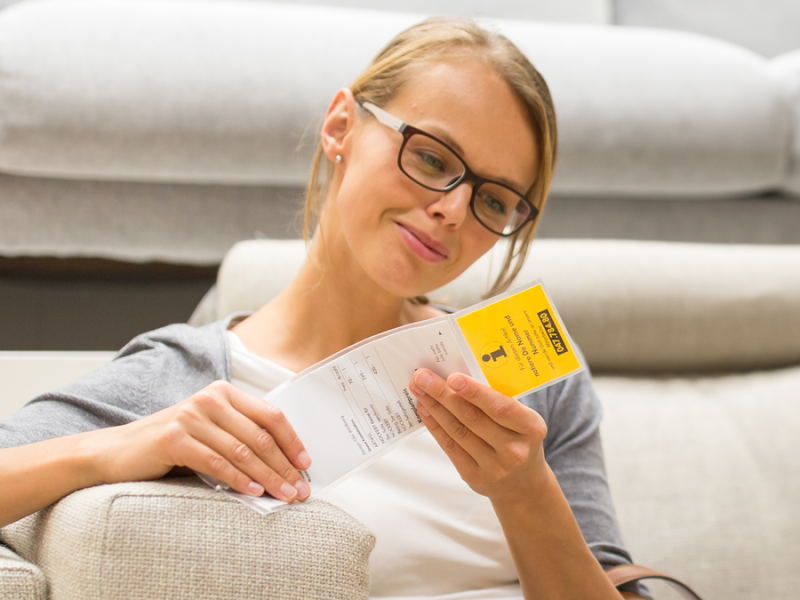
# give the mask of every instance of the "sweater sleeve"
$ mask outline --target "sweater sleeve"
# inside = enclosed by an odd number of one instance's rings
[[[196,329],[187,325],[172,325],[137,337],[127,344],[111,362],[84,377],[53,391],[36,397],[15,413],[0,422],[0,448],[13,447],[101,428],[126,424],[179,402],[217,379],[230,379],[229,361],[220,323]]]
[[[586,542],[597,559],[606,569],[619,564],[631,562],[630,555],[623,547],[606,477],[599,427],[602,415],[602,407],[592,385],[591,378],[587,370],[543,390],[524,397],[520,401],[538,412],[545,420],[548,430],[544,443],[545,458],[553,471],[572,509]]]
[[[606,475],[599,427],[602,416],[602,407],[593,387],[589,371],[584,371],[544,390],[522,398],[522,402],[537,411],[545,419],[548,429],[544,444],[545,458],[553,471],[568,501],[586,542],[593,554],[605,569],[632,562],[631,556],[623,545]],[[651,598],[644,585],[630,584],[623,589]]]
[[[602,415],[602,408],[593,387],[588,372],[584,372],[548,390],[548,433],[545,442],[545,458],[553,470],[579,524],[586,541],[595,556],[604,568],[631,562],[631,556],[623,547],[606,475],[599,427]]]

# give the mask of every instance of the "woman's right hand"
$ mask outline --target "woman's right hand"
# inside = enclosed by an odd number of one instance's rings
[[[104,483],[158,479],[176,467],[186,467],[219,480],[242,494],[259,496],[266,492],[277,498],[288,502],[306,499],[311,490],[297,470],[310,467],[311,460],[302,443],[283,413],[278,408],[223,381],[216,381],[182,402],[141,419],[122,426],[99,430],[83,439],[91,447],[86,449],[94,455],[100,477]]]

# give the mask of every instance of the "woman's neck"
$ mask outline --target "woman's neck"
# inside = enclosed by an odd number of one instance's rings
[[[295,371],[301,370],[361,340],[390,329],[437,315],[438,311],[428,306],[417,305],[388,293],[366,276],[360,275],[357,268],[344,269],[319,267],[319,255],[307,258],[296,277],[279,295],[249,318],[233,328],[250,351]]]

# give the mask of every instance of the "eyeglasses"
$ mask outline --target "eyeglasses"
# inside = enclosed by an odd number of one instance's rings
[[[537,217],[539,210],[520,193],[503,183],[483,178],[472,171],[461,157],[448,145],[434,136],[404,122],[371,103],[365,102],[359,105],[374,115],[379,122],[397,131],[404,136],[398,155],[398,165],[401,171],[414,182],[431,191],[450,191],[465,182],[473,183],[470,205],[471,211],[480,224],[497,235],[511,236]]]

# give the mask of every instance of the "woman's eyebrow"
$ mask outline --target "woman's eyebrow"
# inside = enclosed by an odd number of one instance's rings
[[[428,131],[443,141],[458,153],[462,160],[467,160],[463,157],[465,153],[461,147],[447,132],[435,125],[431,125],[423,130]],[[495,176],[486,177],[495,182],[501,183],[512,189],[521,195],[525,194],[527,189],[515,182],[503,177]]]
[[[450,136],[447,132],[435,125],[432,125],[428,130],[454,149],[463,159],[464,152],[460,145]]]

